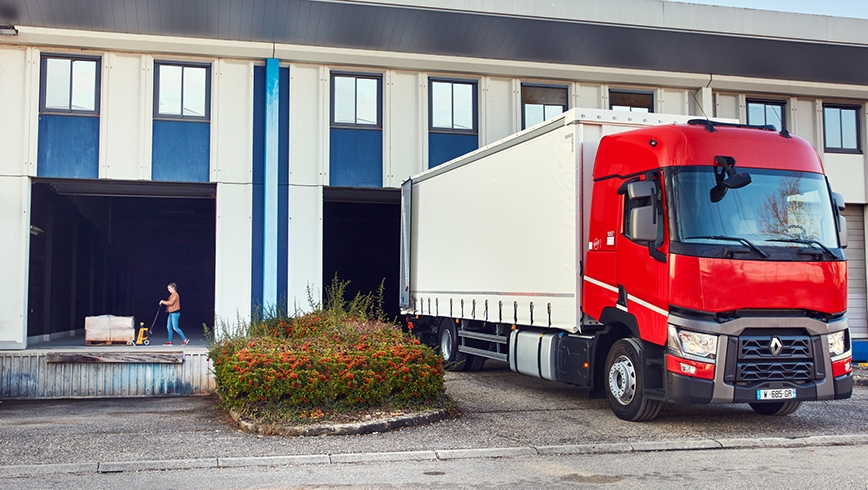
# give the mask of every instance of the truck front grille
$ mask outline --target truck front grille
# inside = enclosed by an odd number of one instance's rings
[[[772,344],[774,337],[768,336],[759,337],[755,336],[744,336],[739,338],[740,350],[740,358],[745,359],[768,359],[773,358],[780,359],[803,358],[811,358],[811,341],[810,337],[804,336],[783,336],[777,337],[780,341],[780,350],[777,354],[773,353]]]
[[[743,363],[739,362],[738,367],[737,381],[746,382],[777,381],[811,381],[814,377],[814,362],[761,362]]]
[[[810,336],[802,335],[776,336],[768,335],[760,336],[742,336],[738,338],[738,351],[735,381],[748,383],[770,381],[809,381],[816,378],[813,340]]]

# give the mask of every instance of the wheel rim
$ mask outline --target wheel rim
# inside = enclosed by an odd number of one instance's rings
[[[611,393],[618,402],[622,405],[626,405],[630,403],[635,395],[636,383],[636,374],[634,366],[631,360],[628,357],[621,355],[614,363],[609,371],[609,388]]]
[[[453,346],[453,340],[451,330],[447,328],[441,332],[440,343],[441,354],[445,360],[449,360],[452,356]]]

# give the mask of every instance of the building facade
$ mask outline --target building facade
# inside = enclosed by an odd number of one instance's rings
[[[868,201],[865,151],[868,92],[868,20],[713,7],[646,0],[490,3],[482,0],[233,1],[1,0],[0,9],[0,163],[0,349],[22,349],[82,329],[84,316],[111,314],[150,319],[168,282],[178,282],[190,326],[247,318],[258,305],[286,304],[290,310],[307,308],[337,274],[365,293],[384,281],[388,311],[397,311],[399,207],[397,190],[406,178],[573,108],[621,110],[628,117],[654,118],[656,113],[731,118],[747,124],[769,124],[805,138],[819,151],[833,189],[846,197],[849,232],[849,317],[854,339],[867,341],[864,206]]]

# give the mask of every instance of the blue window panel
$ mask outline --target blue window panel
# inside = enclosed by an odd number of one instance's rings
[[[256,309],[262,306],[263,284],[263,237],[264,215],[264,156],[265,136],[264,131],[265,113],[265,66],[254,66],[253,119],[253,125],[252,196],[253,200],[252,205],[251,268],[251,295],[253,311],[251,313],[257,313]]]
[[[382,148],[383,144],[382,132],[377,130],[332,128],[330,134],[330,186],[359,187],[382,187],[383,179],[382,163],[383,159]]]
[[[210,140],[210,123],[178,121],[156,120],[153,123],[152,170],[152,181],[203,182],[209,182]]]
[[[478,135],[474,134],[457,134],[435,133],[429,133],[429,168],[435,167],[452,159],[478,149]]]
[[[279,167],[278,184],[278,279],[277,293],[279,302],[287,301],[288,295],[289,216],[289,82],[289,67],[280,67],[279,82],[280,91],[279,100],[280,122],[278,158]]]
[[[37,176],[45,177],[96,179],[99,173],[99,117],[83,117],[60,115],[41,115],[39,119],[37,167]]]

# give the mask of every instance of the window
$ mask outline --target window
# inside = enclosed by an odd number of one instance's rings
[[[380,121],[381,113],[381,77],[369,75],[335,74],[332,78],[332,92],[331,117],[333,126],[345,126],[378,128],[382,125]]]
[[[461,132],[476,133],[477,86],[475,82],[468,82],[430,79],[429,106],[430,130],[438,132]]]
[[[609,108],[612,110],[647,113],[654,112],[653,99],[653,92],[626,91],[622,90],[609,90]]]
[[[850,153],[861,153],[860,132],[860,106],[845,105],[823,104],[825,152]]]
[[[87,57],[52,55],[43,55],[41,61],[41,111],[53,113],[99,114],[100,57]]]
[[[533,126],[562,113],[567,109],[567,88],[565,87],[523,84],[521,93],[522,101],[522,117],[523,129]]]
[[[779,101],[769,101],[747,100],[747,124],[750,125],[762,126],[769,125],[774,127],[776,131],[780,131],[786,127],[785,114],[785,102]]]
[[[154,117],[164,119],[193,119],[208,120],[210,116],[210,64],[189,64],[169,62],[156,62],[155,67],[155,85],[156,89],[155,100]]]

